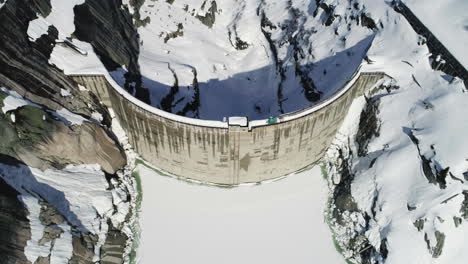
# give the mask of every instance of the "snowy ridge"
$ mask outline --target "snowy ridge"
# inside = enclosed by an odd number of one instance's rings
[[[393,82],[367,100],[356,101],[327,155],[326,160],[330,177],[329,184],[337,197],[332,195],[331,213],[334,218],[331,224],[337,240],[345,255],[351,263],[384,263],[389,264],[412,263],[463,264],[468,258],[466,250],[466,238],[468,233],[467,204],[468,174],[466,130],[468,122],[465,107],[468,97],[462,81],[430,68],[428,47],[420,43],[419,39],[406,20],[389,8],[384,22],[385,30],[378,34],[368,53],[369,58],[374,61],[369,69],[386,71],[394,78]]]
[[[172,105],[165,107],[173,113],[181,112],[190,101],[197,89],[193,84],[195,68],[200,97],[198,115],[205,119],[220,119],[224,116],[247,116],[251,119],[266,118],[310,106],[339,90],[360,64],[372,39],[374,31],[358,23],[350,23],[367,11],[363,5],[352,5],[348,2],[326,1],[319,2],[302,0],[284,1],[257,0],[253,1],[205,1],[201,0],[193,1],[182,0],[173,2],[144,2],[140,9],[141,17],[148,22],[138,29],[142,42],[140,49],[139,65],[143,79],[143,86],[149,88],[152,104],[159,107],[169,94],[173,97]],[[187,115],[194,116],[190,111]]]
[[[71,236],[71,226],[76,228],[82,232],[90,232],[98,236],[99,240],[95,250],[95,258],[98,258],[100,246],[104,243],[108,230],[107,219],[112,216],[114,210],[111,193],[106,190],[108,186],[104,174],[98,165],[90,165],[70,166],[63,170],[49,170],[43,171],[21,165],[17,167],[4,164],[0,164],[0,176],[11,186],[21,194],[30,214],[29,218],[32,224],[32,240],[28,242],[25,252],[29,259],[34,262],[38,256],[46,256],[50,254],[52,259],[56,259],[57,263],[67,263],[71,256],[72,249]],[[64,232],[56,242],[51,252],[51,244],[38,245],[44,228],[38,219],[40,207],[37,202],[41,200],[45,200],[56,208],[68,221],[60,227]]]
[[[468,44],[468,16],[466,11],[468,10],[468,2],[464,0],[427,1],[423,0],[402,0],[411,10],[432,32],[460,62],[465,68],[468,68],[468,56],[466,56],[466,47]]]

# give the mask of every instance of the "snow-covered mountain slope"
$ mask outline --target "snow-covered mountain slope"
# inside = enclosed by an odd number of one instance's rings
[[[247,116],[253,119],[263,118],[308,107],[336,92],[358,68],[366,54],[375,34],[381,27],[379,20],[373,20],[371,11],[360,0],[350,1],[267,1],[263,0],[247,1],[234,0],[224,1],[205,0],[189,1],[123,1],[122,5],[91,0],[59,3],[52,2],[52,11],[29,22],[28,36],[34,40],[46,33],[49,26],[55,26],[58,32],[58,39],[73,38],[76,45],[86,50],[87,41],[93,46],[94,52],[87,52],[92,57],[96,53],[113,76],[124,87],[140,99],[169,112],[199,118],[220,120],[225,116]],[[50,58],[58,57],[78,64],[81,59],[75,59],[60,51],[61,45],[56,45]],[[51,60],[59,69],[68,70],[67,65]],[[64,15],[74,11],[74,17]]]
[[[145,23],[138,28],[141,40],[139,62],[144,87],[149,88],[152,104],[171,112],[208,119],[220,120],[224,116],[249,116],[252,120],[304,108],[328,96],[340,88],[360,64],[373,38],[373,29],[377,30],[376,22],[367,16],[368,10],[358,1],[341,2],[335,1],[267,1],[263,0],[247,1],[238,0],[220,1],[206,0],[182,1],[146,1],[140,8],[140,16]],[[123,73],[119,70],[115,75]]]
[[[97,165],[70,166],[63,170],[51,170],[43,171],[36,169],[30,168],[22,164],[0,164],[0,177],[20,194],[19,198],[25,205],[28,212],[28,218],[30,225],[31,237],[27,242],[24,252],[28,260],[34,263],[42,258],[46,258],[52,263],[62,263],[86,261],[97,261],[101,259],[104,252],[101,247],[107,243],[106,239],[112,225],[117,226],[122,225],[122,220],[115,216],[117,207],[120,207],[119,200],[114,199],[113,195],[117,195],[120,190],[116,189],[112,192],[107,190],[113,188],[106,181],[104,174]],[[123,210],[119,210],[123,215],[128,214]]]
[[[426,45],[421,45],[420,38],[401,17],[388,8],[386,20],[382,20],[385,28],[376,38],[368,54],[370,59],[376,61],[371,67],[383,69],[394,78],[394,82],[382,87],[382,91],[365,100],[361,99],[354,105],[326,158],[332,191],[329,214],[336,237],[348,260],[355,263],[467,263],[466,240],[468,230],[467,205],[468,173],[466,132],[468,128],[467,110],[463,107],[468,100],[466,88],[460,79],[453,79],[442,72],[433,71],[430,67],[429,53]]]
[[[0,197],[0,210],[3,214],[0,224],[0,235],[4,241],[8,241],[7,249],[0,249],[0,254],[8,256],[8,260],[1,263],[89,263],[93,261],[123,260],[129,253],[132,234],[129,228],[134,199],[132,181],[129,174],[125,174],[122,169],[128,162],[122,150],[113,144],[111,136],[104,134],[100,134],[102,117],[96,111],[91,119],[72,113],[64,108],[54,111],[26,100],[16,92],[0,86],[0,183],[2,190],[12,189],[19,194],[15,197],[8,195]],[[18,213],[12,213],[8,205],[14,203],[20,204]],[[61,96],[73,97],[67,90],[63,90]],[[13,228],[9,222],[20,222],[18,228]]]

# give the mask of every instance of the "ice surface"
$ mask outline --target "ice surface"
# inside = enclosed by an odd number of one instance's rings
[[[170,263],[174,264],[197,263],[263,263],[276,264],[293,263],[298,264],[315,262],[339,264],[345,262],[333,245],[332,237],[323,215],[328,193],[328,189],[318,167],[276,182],[255,186],[248,186],[231,189],[227,189],[193,185],[163,176],[142,165],[138,165],[136,170],[141,177],[143,189],[143,198],[141,216],[142,234],[139,251],[140,263]]]

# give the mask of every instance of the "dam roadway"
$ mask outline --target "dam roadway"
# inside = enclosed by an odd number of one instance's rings
[[[113,110],[135,151],[146,161],[176,176],[201,182],[228,186],[249,183],[255,183],[274,179],[295,172],[320,160],[324,154],[342,123],[353,100],[376,87],[385,79],[390,78],[382,72],[358,72],[334,95],[314,106],[278,117],[276,123],[269,124],[268,120],[258,120],[243,122],[225,122],[194,119],[175,115],[145,104],[129,94],[108,75],[69,75],[78,83],[93,91],[105,105]]]

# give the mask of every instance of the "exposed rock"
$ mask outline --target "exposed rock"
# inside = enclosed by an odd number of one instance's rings
[[[184,35],[183,28],[183,24],[179,23],[177,26],[177,30],[173,32],[168,33],[164,39],[165,44],[166,43],[171,39],[176,39],[174,38],[180,37]]]
[[[24,253],[24,249],[28,241],[31,237],[31,233],[28,219],[27,218],[28,212],[21,201],[18,200],[18,193],[0,178],[0,255],[1,263],[8,264],[23,264],[30,263],[27,259]],[[0,157],[3,162],[7,162],[7,158]]]
[[[122,4],[122,0],[101,1],[103,0],[87,0],[81,5],[74,6],[75,18],[74,23],[76,28],[74,35],[80,40],[88,42],[93,46],[94,50],[100,57],[102,62],[109,71],[113,71],[125,64],[129,72],[125,75],[126,81],[124,86],[129,92],[133,94],[135,88],[135,96],[146,103],[150,103],[149,93],[148,90],[142,87],[142,83],[138,60],[140,50],[139,43],[139,36],[131,14],[127,8],[121,8]]]
[[[416,220],[413,224],[417,229],[418,231],[422,231],[424,229],[425,219],[420,219]]]
[[[358,149],[358,156],[362,157],[366,155],[368,151],[368,145],[370,141],[374,138],[379,136],[380,122],[378,118],[379,110],[380,98],[374,98],[368,99],[365,107],[360,116],[359,125],[358,131],[356,135],[356,141]]]
[[[46,257],[39,256],[34,263],[35,264],[50,264],[50,255]]]
[[[119,230],[114,228],[110,222],[109,225],[109,231],[105,243],[101,249],[101,264],[121,264],[123,261],[123,256],[128,238],[123,232]]]
[[[413,211],[417,209],[418,208],[414,206],[410,206],[408,203],[407,206],[408,211]]]
[[[445,234],[439,231],[435,231],[436,244],[435,246],[431,246],[428,238],[427,233],[426,233],[424,238],[427,244],[427,246],[432,255],[433,258],[438,258],[442,253],[442,251],[444,246],[445,238]]]
[[[333,212],[333,217],[337,220],[338,224],[345,224],[342,215],[345,212],[354,212],[358,210],[357,205],[354,200],[351,193],[351,184],[354,178],[354,175],[348,163],[348,159],[343,154],[343,150],[339,149],[339,155],[338,160],[340,160],[338,169],[338,173],[340,176],[340,180],[339,184],[335,186],[333,193],[333,201],[334,205]]]
[[[69,264],[90,264],[94,263],[93,261],[95,245],[98,239],[95,235],[89,234],[80,233],[79,235],[74,235],[72,239],[73,250],[73,254],[71,260],[70,258]]]
[[[462,216],[465,220],[468,220],[468,191],[464,191],[463,190],[464,200],[460,209]]]
[[[47,15],[50,11],[50,0],[31,1],[23,0],[9,0],[0,10],[0,85],[16,91],[29,100],[55,110],[63,108],[69,109],[70,111],[90,116],[93,108],[104,114],[103,108],[99,105],[98,101],[92,99],[88,93],[81,93],[74,82],[55,66],[49,65],[48,61],[58,35],[57,29],[51,25],[48,30],[48,34],[44,34],[34,42],[30,41],[27,33],[29,22],[37,18],[37,14]],[[69,90],[73,96],[63,98],[60,94],[61,89]]]
[[[112,174],[122,167],[126,165],[126,159],[123,151],[117,146],[109,135],[98,125],[94,123],[86,122],[79,126],[69,127],[64,123],[55,119],[50,113],[38,108],[30,106],[24,106],[8,113],[7,115],[0,114],[0,136],[4,139],[0,144],[0,153],[17,158],[29,166],[44,170],[50,168],[62,169],[69,164],[99,164],[104,171]],[[10,118],[13,113],[15,116],[15,122]]]
[[[40,223],[45,226],[42,238],[39,241],[39,245],[44,245],[49,242],[54,243],[55,239],[59,238],[64,231],[57,225],[64,223],[65,220],[60,214],[57,209],[52,206],[48,203],[43,201],[40,201],[41,206],[41,210],[39,216]],[[40,260],[45,263],[45,260]]]
[[[205,25],[210,28],[212,27],[215,22],[216,18],[216,13],[218,12],[217,5],[216,1],[212,1],[211,4],[211,5],[207,11],[204,15],[197,15],[196,17]],[[202,5],[201,9],[203,10],[204,9],[206,4],[206,0],[205,1]]]
[[[442,169],[438,163],[439,162],[435,162],[430,158],[426,158],[426,156],[421,152],[419,139],[414,135],[413,131],[417,131],[417,129],[411,129],[404,126],[403,131],[408,136],[416,147],[417,147],[418,153],[420,157],[423,172],[428,181],[433,184],[438,184],[441,189],[446,189],[446,178],[449,172],[449,167]],[[434,146],[431,146],[431,149],[435,152]]]
[[[463,220],[462,218],[454,216],[453,218],[455,226],[456,227],[460,226],[462,224]]]
[[[377,30],[377,26],[374,20],[364,13],[362,13],[361,16],[361,22],[362,26],[364,26],[372,30]]]
[[[41,204],[41,209],[39,217],[40,222],[45,226],[56,225],[62,224],[65,220],[63,216],[59,213],[57,209],[46,202],[42,201],[38,202]]]

